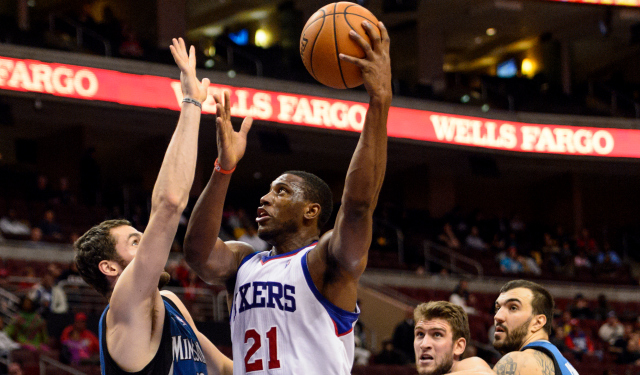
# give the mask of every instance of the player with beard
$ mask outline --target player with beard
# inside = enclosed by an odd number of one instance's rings
[[[494,374],[485,361],[477,357],[473,357],[462,360],[460,358],[464,352],[470,337],[468,318],[466,312],[459,306],[446,301],[434,301],[418,305],[414,311],[415,330],[414,328],[414,348],[416,359],[416,367],[420,375],[440,375],[454,372],[460,375],[467,374]]]
[[[557,348],[547,340],[552,331],[552,318],[554,303],[553,299],[549,292],[540,285],[526,280],[515,280],[507,283],[500,289],[500,294],[495,303],[495,311],[494,321],[496,329],[494,336],[494,347],[504,355],[493,369],[498,375],[520,374],[525,375],[579,375],[574,367],[565,359]]]
[[[308,172],[294,171],[285,172],[273,181],[267,194],[262,197],[257,211],[258,235],[272,246],[271,250],[257,253],[250,245],[240,242],[225,242],[217,238],[222,220],[222,212],[231,174],[244,154],[246,146],[246,131],[235,132],[231,124],[229,94],[225,93],[224,106],[218,104],[218,156],[212,176],[195,206],[188,226],[184,249],[187,262],[205,282],[226,285],[228,289],[235,374],[253,373],[302,374],[349,374],[353,363],[354,349],[353,327],[358,317],[357,298],[358,281],[365,269],[372,236],[372,217],[385,174],[387,155],[387,118],[392,98],[388,32],[381,22],[377,26],[363,20],[362,25],[369,35],[370,44],[352,30],[350,36],[363,49],[365,56],[361,59],[340,54],[343,63],[353,63],[361,69],[369,103],[361,134],[350,164],[334,229],[322,235],[322,229],[331,216],[333,201],[329,186],[318,177]]]
[[[135,373],[139,375],[178,375],[229,374],[233,371],[231,362],[196,328],[190,315],[181,301],[171,292],[158,290],[169,281],[169,275],[163,271],[176,233],[181,215],[187,203],[195,172],[199,128],[202,102],[206,100],[209,80],[197,81],[195,51],[193,45],[188,54],[184,41],[174,39],[170,49],[181,72],[180,77],[184,98],[179,120],[165,155],[153,192],[150,218],[144,233],[139,233],[127,220],[108,220],[92,228],[75,242],[75,260],[78,270],[85,281],[110,300],[100,320],[100,352],[102,375],[117,375]]]

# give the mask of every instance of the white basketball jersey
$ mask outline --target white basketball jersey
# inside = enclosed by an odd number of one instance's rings
[[[279,255],[269,256],[270,252],[266,251],[252,254],[244,258],[238,270],[230,319],[233,345],[234,375],[245,374],[300,374],[311,375],[350,374],[353,362],[354,348],[353,328],[360,311],[349,312],[339,308],[322,296],[313,283],[307,265],[307,253],[316,246],[316,242],[310,246]]]

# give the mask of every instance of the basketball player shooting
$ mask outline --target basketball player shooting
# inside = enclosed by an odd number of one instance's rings
[[[365,269],[372,235],[372,216],[384,178],[387,155],[387,118],[392,96],[388,33],[383,24],[379,23],[380,34],[374,31],[375,25],[363,21],[363,25],[372,41],[371,45],[353,32],[349,35],[365,52],[364,59],[340,55],[340,59],[360,67],[370,100],[362,131],[348,170],[341,202],[334,229],[320,236],[322,227],[331,216],[332,202],[331,192],[327,184],[315,175],[299,171],[285,172],[273,181],[267,194],[262,197],[257,211],[258,235],[272,246],[271,250],[258,253],[248,244],[240,242],[224,242],[217,238],[222,219],[224,200],[232,173],[244,154],[251,120],[246,119],[238,133],[231,126],[229,95],[225,93],[224,99],[214,95],[217,113],[218,160],[209,182],[196,204],[188,226],[184,249],[187,261],[205,282],[226,284],[230,298],[230,315],[233,345],[234,374],[350,374],[354,349],[353,326],[359,314],[356,303],[358,281]]]
[[[184,41],[174,39],[170,49],[181,72],[180,77],[184,98],[178,123],[165,155],[152,195],[152,207],[148,225],[144,233],[140,233],[125,220],[108,220],[90,229],[74,245],[78,269],[84,280],[107,298],[110,303],[100,319],[100,349],[102,375],[138,374],[143,375],[179,375],[232,374],[232,363],[208,339],[197,330],[189,313],[182,302],[171,292],[159,290],[159,285],[169,281],[169,274],[163,272],[182,212],[186,206],[194,177],[197,151],[197,144],[202,102],[207,99],[208,78],[199,82],[196,76],[195,48],[188,53]]]

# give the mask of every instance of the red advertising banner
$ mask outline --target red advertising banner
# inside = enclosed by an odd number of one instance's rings
[[[640,158],[640,130],[583,127],[518,123],[440,113],[422,110],[392,107],[388,119],[388,134],[392,137],[431,142],[522,152],[613,157]],[[0,57],[0,90],[7,90],[46,93],[63,97],[112,102],[135,106],[179,110],[182,97],[179,81],[164,77],[128,74],[115,71],[60,64]],[[362,129],[367,108],[366,104],[335,99],[212,84],[210,88],[211,93],[230,91],[232,115],[238,117],[252,116],[257,119],[302,126],[358,132]],[[203,113],[215,113],[215,103],[212,98],[203,103]]]
[[[554,1],[572,3],[594,4],[603,5],[631,6],[636,7],[640,6],[640,0],[547,0],[550,1]]]

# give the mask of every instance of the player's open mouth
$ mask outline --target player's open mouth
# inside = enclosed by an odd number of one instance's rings
[[[270,217],[266,210],[262,208],[258,208],[257,213],[256,222],[260,223],[266,220]]]
[[[422,354],[420,357],[420,364],[429,364],[434,360],[433,356],[426,354]]]
[[[496,326],[495,333],[504,333],[506,330],[502,327],[498,326],[497,328]]]

